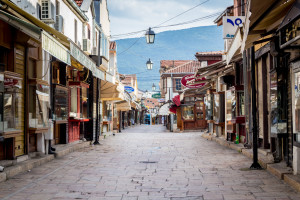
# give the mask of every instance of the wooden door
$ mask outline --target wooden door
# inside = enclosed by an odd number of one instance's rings
[[[198,128],[203,129],[207,127],[207,121],[205,119],[206,115],[205,117],[205,108],[204,101],[198,101],[195,103],[196,117],[196,121],[195,121],[197,129]]]

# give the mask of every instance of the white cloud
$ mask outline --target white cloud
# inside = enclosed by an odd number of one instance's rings
[[[146,29],[157,25],[189,9],[205,1],[205,0],[133,0],[108,0],[108,7],[110,12],[111,28],[111,35],[115,35],[137,31]],[[206,3],[164,24],[165,25],[174,24],[183,22],[206,16],[214,13],[223,11],[227,6],[233,5],[233,0],[211,0]],[[213,21],[216,17],[195,23],[189,24],[182,26],[171,27],[160,29],[154,30],[157,32],[168,30],[173,30],[199,26],[212,25]],[[139,33],[139,35],[134,36],[140,36],[144,33]]]

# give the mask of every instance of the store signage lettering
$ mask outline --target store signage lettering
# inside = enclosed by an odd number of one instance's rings
[[[165,99],[163,98],[161,98],[159,99],[158,100],[159,103],[164,103],[165,101]]]
[[[187,75],[182,78],[181,80],[181,84],[186,87],[189,88],[200,88],[206,85],[206,83],[195,83],[196,80],[193,74],[189,75]],[[205,78],[201,78],[203,79],[197,79],[198,81],[203,80],[205,80]]]
[[[124,90],[128,92],[129,93],[134,92],[134,88],[133,88],[129,86],[124,86]]]
[[[239,26],[244,23],[245,19],[245,17],[243,16],[224,16],[223,19],[223,38],[226,39],[230,39],[234,38],[236,31]]]
[[[161,98],[161,94],[159,93],[155,93],[157,94],[153,94],[152,97],[153,98],[160,99]]]
[[[70,56],[70,54],[67,49],[62,46],[58,41],[48,34],[44,32],[42,32],[42,48],[49,53],[58,59],[65,63],[69,65],[71,65]]]
[[[5,78],[4,81],[4,85],[7,86],[14,86],[18,84],[18,80],[10,78]]]
[[[297,33],[298,30],[299,32],[300,24],[300,20],[298,20],[282,31],[282,44],[283,44],[293,39],[298,36]]]

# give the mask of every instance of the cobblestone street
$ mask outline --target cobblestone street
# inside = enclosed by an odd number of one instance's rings
[[[52,161],[0,184],[0,198],[7,199],[28,199],[32,200],[59,199],[86,199],[137,200],[184,199],[193,200],[197,199],[230,200],[238,199],[242,200],[251,199],[300,199],[300,194],[291,188],[282,181],[265,170],[253,171],[248,170],[252,160],[235,151],[222,146],[214,142],[202,138],[200,133],[170,133],[165,131],[165,127],[159,125],[153,126],[142,125],[133,128],[129,128],[100,142],[102,145],[89,147]]]

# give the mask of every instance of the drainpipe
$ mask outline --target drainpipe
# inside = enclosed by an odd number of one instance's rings
[[[258,136],[257,119],[256,100],[256,93],[255,74],[255,53],[254,46],[252,46],[250,50],[251,50],[251,78],[252,96],[252,108],[253,126],[253,162],[250,168],[251,169],[261,169],[261,167],[259,163],[258,162]]]

